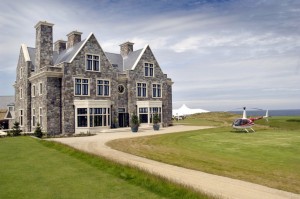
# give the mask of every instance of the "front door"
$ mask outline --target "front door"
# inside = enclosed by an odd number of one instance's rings
[[[119,123],[119,127],[128,127],[129,125],[129,114],[127,113],[119,113],[118,119]]]

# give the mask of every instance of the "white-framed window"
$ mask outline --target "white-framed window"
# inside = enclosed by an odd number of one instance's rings
[[[77,114],[77,127],[93,127],[110,126],[110,108],[77,108],[76,112]]]
[[[152,84],[152,97],[155,98],[161,98],[162,96],[161,88],[161,84]]]
[[[39,84],[39,95],[42,95],[43,93],[43,83],[41,81]]]
[[[90,126],[91,127],[106,126],[110,126],[110,108],[90,108],[89,112]]]
[[[23,89],[21,87],[19,91],[20,92],[19,96],[20,94],[20,99],[24,98],[23,97]]]
[[[20,67],[20,79],[22,79],[23,75],[23,67]]]
[[[140,123],[153,123],[153,118],[155,114],[159,114],[158,115],[161,121],[162,112],[162,108],[160,107],[139,107],[138,111],[138,115],[139,117]]]
[[[86,55],[86,70],[89,71],[93,71],[100,72],[100,57],[99,55],[87,54]]]
[[[154,65],[151,63],[144,63],[144,73],[145,77],[154,77]]]
[[[75,78],[74,81],[74,95],[77,96],[84,96],[89,95],[89,79],[83,78]]]
[[[23,121],[24,117],[24,111],[25,110],[21,109],[19,111],[19,123],[22,128],[24,124],[24,119]]]
[[[42,128],[43,122],[42,123],[43,120],[43,111],[42,107],[39,107],[39,123]]]
[[[148,123],[148,112],[149,108],[147,107],[140,107],[138,110],[139,115],[139,119],[140,123]]]
[[[32,97],[35,97],[36,95],[36,87],[34,83],[32,86]]]
[[[35,127],[36,125],[36,115],[35,108],[32,108],[32,126]]]
[[[123,94],[125,92],[125,88],[124,85],[120,84],[119,86],[118,84],[118,92],[119,94]]]
[[[109,80],[99,79],[97,81],[97,95],[100,96],[110,96],[110,82]]]
[[[155,114],[158,114],[158,116],[161,122],[162,108],[160,107],[150,107],[150,123],[153,123],[153,118]]]
[[[87,111],[89,109],[85,108],[77,108],[77,126],[80,127],[86,127],[88,126],[88,122]]]
[[[147,97],[147,84],[145,83],[137,83],[137,97]]]

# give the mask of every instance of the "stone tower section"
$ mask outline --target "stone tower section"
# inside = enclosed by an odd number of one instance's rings
[[[54,45],[54,51],[57,51],[58,53],[59,54],[66,49],[66,46],[67,42],[62,40],[59,40],[55,42]]]
[[[120,53],[122,56],[123,57],[129,56],[128,55],[129,53],[133,51],[133,45],[135,44],[130,42],[126,42],[120,45]]]
[[[53,65],[53,26],[54,24],[49,23],[45,21],[40,21],[35,25],[36,31],[36,54],[35,58],[36,72],[37,72],[42,68],[46,66]]]
[[[68,39],[67,46],[67,48],[71,48],[72,47],[77,43],[81,41],[81,36],[82,32],[74,31],[73,31],[67,35]]]

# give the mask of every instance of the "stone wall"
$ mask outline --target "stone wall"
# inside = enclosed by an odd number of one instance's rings
[[[62,91],[62,115],[63,113],[62,122],[62,133],[75,133],[75,113],[74,100],[108,100],[112,101],[112,105],[111,115],[114,116],[117,110],[118,94],[117,70],[112,67],[100,45],[98,43],[93,34],[75,58],[72,63],[63,65]],[[90,96],[74,96],[74,77],[83,78],[89,78],[89,86]],[[86,54],[95,54],[100,56],[100,72],[86,71]],[[110,90],[111,92],[109,97],[97,96],[97,79],[106,79],[110,80]]]
[[[145,51],[134,70],[127,72],[128,78],[128,111],[131,115],[137,112],[136,107],[136,101],[162,101],[162,106],[163,120],[162,122],[163,126],[167,126],[171,124],[172,114],[172,84],[165,74],[164,75],[162,71],[149,46],[148,46]],[[136,83],[138,82],[147,83],[147,97],[137,97],[136,90]],[[152,98],[152,84],[157,83],[162,85],[162,98]],[[144,63],[154,63],[154,77],[145,77],[144,72]]]
[[[16,70],[16,81],[14,86],[15,90],[15,114],[16,122],[17,120],[20,124],[20,110],[23,110],[23,126],[22,124],[21,129],[23,132],[27,132],[31,131],[31,111],[30,113],[31,107],[31,86],[28,79],[31,73],[31,62],[26,62],[24,58],[23,50],[21,49],[20,51],[18,63]],[[22,91],[22,99],[21,96],[21,89]]]
[[[39,69],[44,67],[46,66],[53,65],[53,31],[52,26],[54,25],[46,22],[40,22],[35,26],[36,30],[36,51],[35,58],[36,72],[39,72]]]
[[[47,133],[51,134],[52,135],[56,134],[60,134],[62,129],[61,114],[62,109],[61,108],[61,98],[62,100],[61,91],[61,78],[53,77],[47,77],[46,82],[46,87],[47,97],[46,101],[47,105],[46,107],[47,113]]]

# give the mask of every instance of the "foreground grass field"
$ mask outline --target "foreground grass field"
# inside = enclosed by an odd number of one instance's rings
[[[291,192],[300,193],[300,117],[276,117],[270,118],[268,124],[264,121],[260,121],[260,125],[256,126],[256,133],[243,133],[234,131],[229,127],[223,127],[232,120],[231,118],[217,121],[213,121],[213,117],[210,115],[209,125],[214,123],[222,127],[211,129],[171,134],[159,135],[130,139],[123,139],[110,142],[109,145],[116,149],[163,162],[171,164],[215,174],[244,180]],[[201,116],[185,119],[186,124],[197,124],[197,120],[203,125],[208,125]]]
[[[0,138],[0,198],[6,199],[27,198],[53,198],[57,199],[62,198],[111,198],[115,199],[122,198],[147,198],[151,199],[160,198],[210,198],[178,185],[173,184],[130,167],[122,166],[107,160],[88,154],[84,153],[57,143],[45,141],[42,141],[29,137]]]

